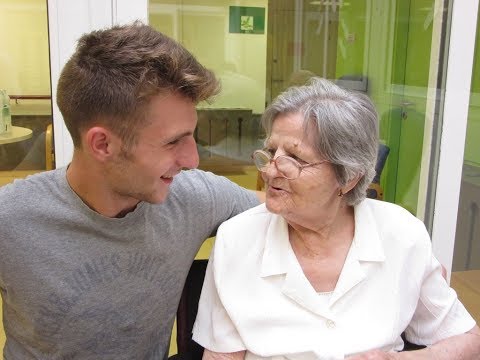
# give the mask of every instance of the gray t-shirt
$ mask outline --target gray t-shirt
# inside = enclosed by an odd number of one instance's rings
[[[214,232],[221,222],[259,203],[255,195],[224,178],[197,170],[185,171],[175,177],[165,202],[158,205],[140,203],[134,211],[121,218],[107,218],[90,209],[71,189],[66,180],[66,168],[35,175],[0,188],[0,288],[3,301],[4,326],[7,338],[4,353],[5,360],[22,359],[160,359],[167,354],[171,330],[182,289],[190,266],[202,242]]]

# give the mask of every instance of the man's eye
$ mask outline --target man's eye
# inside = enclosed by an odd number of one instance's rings
[[[170,145],[174,145],[179,143],[180,141],[180,139],[176,139],[171,141],[167,144]]]

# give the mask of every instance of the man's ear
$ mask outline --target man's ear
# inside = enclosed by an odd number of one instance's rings
[[[117,154],[120,149],[121,145],[121,140],[107,128],[99,126],[95,126],[87,130],[85,134],[85,145],[89,152],[92,156],[100,161],[104,161],[109,159]]]

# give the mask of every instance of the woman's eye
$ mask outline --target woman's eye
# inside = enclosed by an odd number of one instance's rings
[[[299,157],[293,154],[289,154],[289,156],[301,164],[306,164],[307,162]]]

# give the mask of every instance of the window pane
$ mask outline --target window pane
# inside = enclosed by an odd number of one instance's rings
[[[444,11],[435,11],[435,0],[423,0],[376,2],[374,7],[370,0],[342,1],[247,0],[173,1],[151,0],[149,4],[150,24],[179,41],[195,54],[198,59],[218,75],[223,85],[222,93],[212,105],[200,104],[198,108],[199,120],[196,135],[201,162],[199,167],[229,176],[248,188],[256,185],[256,172],[252,165],[250,157],[252,150],[261,147],[263,133],[260,127],[260,118],[266,104],[289,86],[304,84],[312,75],[331,79],[342,85],[369,95],[375,103],[379,112],[381,140],[390,149],[381,178],[383,199],[400,204],[416,215],[423,217],[423,206],[418,215],[418,203],[425,203],[426,189],[419,189],[422,174],[429,174],[430,148],[424,149],[424,136],[430,137],[439,122],[438,112],[432,110],[440,107],[436,95],[428,96],[428,89],[441,87],[442,52],[431,50],[441,48],[445,30]],[[247,28],[242,29],[242,18]]]
[[[389,152],[385,163],[377,169],[381,183],[372,185],[377,194],[383,194],[383,200],[397,203],[424,220],[429,230],[432,216],[437,162],[438,132],[441,127],[442,94],[444,87],[445,63],[449,12],[448,1],[428,0],[400,0],[382,1],[360,0],[206,0],[202,1],[184,0],[173,1],[149,0],[149,24],[179,41],[195,54],[199,60],[217,74],[223,85],[222,93],[212,105],[200,104],[198,108],[198,123],[196,135],[200,157],[200,167],[229,177],[243,186],[255,188],[257,173],[250,159],[251,151],[262,146],[263,133],[260,127],[260,119],[266,105],[289,86],[305,84],[313,75],[330,79],[342,86],[367,94],[374,102],[379,113],[381,142]]]
[[[4,89],[8,95],[12,127],[10,131],[0,130],[0,186],[11,181],[15,178],[53,168],[52,131],[52,120],[47,19],[47,9],[45,0],[0,0],[0,33],[8,34],[2,37],[2,51],[0,57],[0,89]],[[6,110],[4,110],[0,125],[5,126]]]
[[[152,26],[180,42],[195,55],[201,63],[216,73],[222,84],[222,91],[213,104],[201,103],[198,107],[198,124],[195,135],[200,156],[200,168],[226,176],[248,188],[255,189],[257,176],[251,157],[253,151],[263,146],[260,118],[265,108],[266,92],[266,70],[267,32],[266,25],[267,0],[241,1],[212,0],[214,1],[150,1],[149,10],[149,21]],[[254,28],[242,31],[240,21],[242,16],[252,19]]]

